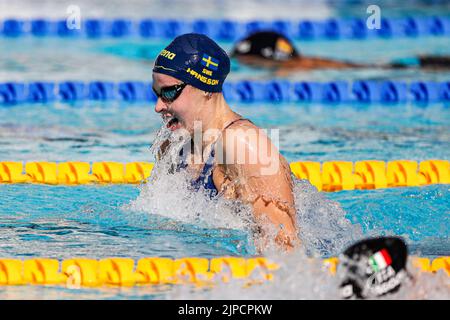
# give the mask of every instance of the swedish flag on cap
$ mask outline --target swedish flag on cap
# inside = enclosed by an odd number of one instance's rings
[[[156,60],[154,65],[153,72],[167,74],[203,91],[210,92],[221,92],[224,81],[230,70],[230,61],[226,52],[216,43],[206,35],[191,33],[179,36],[172,41],[159,55]]]
[[[203,54],[203,58],[202,59],[201,64],[206,67],[213,70],[217,70],[219,65],[219,60],[215,59],[212,57],[206,54]]]

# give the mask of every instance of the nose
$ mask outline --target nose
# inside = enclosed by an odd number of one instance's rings
[[[168,109],[166,103],[165,103],[159,98],[158,97],[155,107],[155,111],[156,113],[160,113],[166,111]]]

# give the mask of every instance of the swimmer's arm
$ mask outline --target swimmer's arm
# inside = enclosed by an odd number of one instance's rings
[[[226,165],[227,177],[232,181],[237,181],[236,190],[236,196],[245,203],[251,204],[256,222],[263,232],[264,242],[270,241],[272,239],[267,239],[268,235],[264,233],[264,229],[274,229],[276,233],[274,240],[277,245],[287,251],[291,250],[299,242],[295,220],[295,211],[292,187],[292,182],[290,179],[290,171],[289,166],[279,154],[268,138],[264,135],[263,140],[268,144],[271,151],[269,155],[262,164],[261,157],[257,157],[257,163],[253,164],[246,164],[232,163]],[[232,144],[225,142],[225,157],[231,153],[236,153],[237,151],[250,153],[256,151],[261,142],[244,140],[238,140],[238,143]],[[268,173],[263,169],[271,166],[272,162],[276,164],[271,172]]]
[[[299,70],[308,71],[312,70],[327,69],[344,69],[371,68],[375,66],[370,65],[366,65],[353,63],[342,61],[326,59],[323,58],[305,57],[304,56],[280,63],[282,64],[276,69],[275,74],[280,77],[283,77],[288,75],[294,71]]]
[[[370,66],[370,65],[359,64],[355,63],[324,58],[314,57],[310,57],[302,56],[295,59],[286,62],[286,67],[291,67],[308,70],[313,69],[322,69],[320,68],[329,69],[334,69],[355,68],[366,68]]]
[[[240,63],[260,68],[260,67],[272,69],[278,73],[288,73],[297,70],[333,69],[354,68],[366,68],[372,66],[367,64],[360,64],[343,61],[317,57],[303,56],[296,57],[285,61],[277,61],[251,56],[245,57],[246,56],[237,58]]]
[[[425,55],[402,59],[388,63],[354,63],[329,59],[312,57],[301,57],[285,62],[287,67],[291,64],[297,68],[304,69],[310,69],[331,68],[335,69],[350,68],[369,68],[392,69],[422,68],[437,69],[450,69],[450,56],[444,56]]]
[[[248,174],[246,181],[236,188],[238,198],[245,203],[251,204],[254,217],[257,224],[262,232],[262,244],[259,240],[259,246],[265,246],[265,243],[272,241],[281,248],[286,251],[290,251],[298,242],[297,230],[293,218],[295,214],[295,208],[284,205],[282,199],[288,199],[292,198],[292,192],[280,175],[259,177],[251,176],[252,169],[248,168],[239,168],[237,171]],[[242,180],[242,177],[230,175],[230,179]]]
[[[252,203],[253,213],[259,224],[263,224],[269,221],[274,226],[277,231],[274,241],[279,246],[286,251],[289,251],[293,249],[298,241],[297,232],[295,225],[290,215],[285,211],[279,208],[275,203],[270,200],[265,200],[262,196]],[[246,194],[241,196],[245,198]]]

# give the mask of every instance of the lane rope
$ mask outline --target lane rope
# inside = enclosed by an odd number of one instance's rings
[[[150,18],[135,20],[125,18],[107,19],[99,19],[91,18],[83,19],[79,27],[68,26],[67,19],[40,19],[24,20],[11,18],[0,21],[0,35],[10,38],[25,37],[23,36],[42,37],[83,38],[88,39],[140,37],[145,38],[173,38],[181,34],[193,32],[206,34],[212,38],[221,41],[235,41],[253,32],[261,30],[272,30],[280,32],[293,39],[306,40],[332,40],[347,39],[362,40],[375,38],[390,39],[424,37],[422,36],[445,37],[450,35],[450,18],[446,16],[410,17],[390,18],[381,17],[380,29],[368,29],[365,18],[354,17],[350,18],[331,18],[324,20],[259,20],[239,21],[227,19],[201,19],[191,20],[169,19],[154,19]]]
[[[291,170],[297,179],[306,179],[320,191],[335,191],[359,189],[364,190],[398,187],[411,187],[435,184],[450,184],[450,162],[446,160],[426,160],[419,162],[411,160],[395,160],[386,162],[378,160],[366,160],[357,162],[343,161],[329,161],[323,162],[301,161],[289,163]],[[105,184],[141,183],[146,182],[151,174],[154,164],[149,162],[132,162],[128,163],[114,162],[79,162],[75,161],[63,162],[25,162],[4,161],[0,163],[0,184],[33,183],[56,185]]]
[[[245,280],[247,285],[252,285],[276,279],[276,271],[280,268],[278,264],[263,257],[244,258],[240,257],[224,257],[212,258],[188,257],[176,259],[153,257],[139,259],[136,263],[132,258],[108,258],[99,260],[86,258],[76,258],[60,261],[56,259],[36,258],[23,260],[19,259],[8,259],[0,258],[0,286],[15,285],[62,285],[70,288],[83,287],[114,286],[153,285],[168,284],[185,284],[206,285],[238,279]],[[423,272],[434,273],[444,271],[450,277],[450,257],[439,257],[432,260],[426,258],[412,257],[412,265]],[[323,269],[333,275],[335,274],[340,260],[334,257],[322,260]]]
[[[423,105],[430,103],[443,103],[450,106],[450,81],[439,82],[429,81],[390,81],[358,80],[353,82],[343,81],[318,82],[310,81],[293,82],[286,80],[255,81],[242,80],[233,82],[224,82],[223,93],[226,99],[231,102],[252,103],[260,102],[277,103],[313,103],[332,104],[347,103],[370,104],[400,104],[411,103]],[[0,106],[8,106],[26,103],[73,103],[85,101],[117,101],[129,103],[139,102],[152,104],[157,100],[149,82],[137,81],[124,81],[120,82],[104,81],[95,81],[91,82],[73,81],[51,82],[39,81],[41,82],[6,82],[0,83]]]

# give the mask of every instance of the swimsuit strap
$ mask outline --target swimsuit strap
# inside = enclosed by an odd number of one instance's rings
[[[240,118],[235,119],[230,122],[222,129],[221,133],[222,133],[228,128],[235,123],[242,120],[247,121],[248,121],[253,124],[254,123],[250,120],[245,118],[240,117]],[[214,158],[215,152],[215,145],[217,141],[217,140],[213,142],[211,146],[211,150],[210,155],[208,159],[205,163],[207,164],[212,163],[209,159]]]
[[[228,128],[235,123],[242,120],[248,121],[253,124],[254,123],[250,120],[246,118],[241,118],[243,117],[236,119],[227,124],[222,130],[222,132]]]
[[[214,184],[212,176],[213,172],[215,153],[215,147],[217,140],[212,143],[211,148],[210,154],[203,167],[198,178],[192,183],[197,188],[202,184],[205,190],[210,190],[210,197],[213,197],[218,194],[218,191]],[[222,132],[238,121],[246,120],[252,123],[250,120],[243,118],[239,118],[232,121],[225,126],[222,130]]]
[[[217,140],[212,143],[211,147],[211,151],[209,156],[206,162],[205,161],[205,165],[212,165],[215,154],[215,145],[217,141]],[[187,167],[186,158],[188,156],[183,153],[183,149],[182,147],[179,153],[179,154],[181,158],[181,163],[179,167],[183,168]],[[239,121],[245,120],[251,122],[249,123],[254,123],[250,120],[245,118],[240,117],[242,118],[235,119],[228,123],[222,130],[222,132],[228,128],[235,123]],[[192,141],[187,142],[190,144],[191,142]]]
[[[213,165],[213,161],[215,154],[215,145],[217,141],[216,139],[211,145],[211,149],[210,154],[206,162],[205,161],[205,166],[211,166]],[[243,120],[248,121],[252,124],[251,120],[244,118],[240,117],[242,118],[240,118],[233,120],[226,125],[222,130],[221,133],[222,133],[228,128],[235,123]]]

